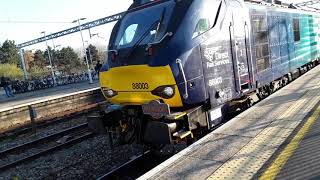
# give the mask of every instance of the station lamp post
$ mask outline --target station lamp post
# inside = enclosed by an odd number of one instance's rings
[[[55,45],[53,38],[52,37],[53,50],[52,54],[52,58],[53,62],[55,62],[59,63],[55,60],[57,60],[56,55],[56,50],[55,52],[56,48],[61,47],[61,45]],[[58,69],[57,67],[56,72],[58,71],[59,73]]]
[[[82,18],[75,20],[71,23],[78,23],[80,33],[83,47],[83,50],[85,57],[87,67],[89,79],[90,83],[93,83],[91,72],[89,65],[88,59],[86,55],[86,51],[84,42],[83,38],[81,25],[80,21],[83,20],[87,19],[85,18]]]
[[[107,41],[107,39],[103,37],[100,36],[99,33],[97,33],[91,34],[90,29],[89,30],[90,39],[95,36],[97,36],[99,38],[103,39]]]
[[[20,58],[22,67],[23,69],[24,75],[24,79],[27,80],[28,78],[28,74],[26,68],[24,56],[24,49],[20,48],[19,51]]]
[[[108,41],[108,39],[104,37],[101,37],[98,32],[97,37],[98,37],[105,40],[106,41]]]
[[[89,41],[84,41],[86,42],[89,55],[90,64],[92,65],[92,60],[90,48],[89,45],[90,47]],[[87,54],[86,53],[86,55],[87,55]]]
[[[55,48],[62,46],[60,45],[55,45],[53,37],[52,40],[53,48],[55,51]]]
[[[51,59],[51,55],[49,49],[48,42],[47,44],[47,38],[44,39],[46,39],[45,43],[46,42],[47,49],[48,55],[50,66],[51,71],[54,85],[56,85],[56,81],[54,72],[53,67],[52,60]],[[44,35],[44,38],[46,35],[45,36],[45,31],[43,31],[40,33]]]
[[[91,34],[91,31],[89,27],[88,32],[89,30],[89,35],[90,39],[94,36],[98,35],[98,33]]]
[[[55,49],[59,47],[61,47],[61,45],[55,45],[54,48]]]

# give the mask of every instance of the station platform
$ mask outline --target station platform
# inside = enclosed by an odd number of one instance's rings
[[[213,180],[222,179],[320,179],[320,105],[320,66],[317,66],[286,86],[237,116],[212,132],[140,177],[139,179],[194,179],[198,180],[205,179]]]
[[[13,97],[7,98],[4,93],[4,91],[1,87],[0,92],[1,90],[0,97],[0,112],[11,108],[30,103],[37,101],[43,101],[47,99],[58,98],[66,95],[72,93],[86,90],[99,87],[99,85],[98,81],[93,81],[95,82],[91,84],[90,85],[88,81],[86,82],[78,83],[61,86],[40,90],[23,93],[19,94],[15,94],[15,97]]]

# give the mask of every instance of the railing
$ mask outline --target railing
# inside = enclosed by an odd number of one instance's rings
[[[14,94],[16,94],[45,89],[51,88],[55,86],[53,82],[53,81],[52,77],[46,77],[48,78],[34,79],[36,80],[23,81],[19,80],[11,81],[11,86]],[[76,74],[61,76],[56,76],[56,86],[62,86],[64,85],[77,83],[84,82],[89,80],[88,74],[84,73],[82,74]],[[92,76],[94,80],[98,80],[98,73],[94,72],[92,72]]]

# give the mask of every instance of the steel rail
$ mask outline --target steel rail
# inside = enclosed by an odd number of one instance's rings
[[[0,157],[3,158],[3,156],[13,152],[15,152],[24,148],[26,148],[33,145],[36,145],[47,140],[54,139],[60,136],[62,136],[71,132],[75,131],[77,135],[81,134],[81,135],[65,142],[45,149],[33,154],[8,163],[0,166],[0,171],[3,171],[7,169],[23,163],[29,160],[35,159],[46,154],[62,148],[66,146],[74,144],[78,142],[80,142],[93,136],[95,134],[91,132],[88,132],[88,129],[80,130],[87,127],[86,123],[74,127],[70,128],[66,130],[41,138],[37,140],[26,143],[22,145],[11,148],[8,149],[0,152]]]
[[[73,127],[67,129],[41,138],[25,143],[21,145],[15,146],[2,151],[0,151],[0,157],[4,157],[6,155],[15,151],[17,151],[31,146],[34,145],[44,142],[44,141],[59,137],[60,136],[64,136],[64,135],[80,129],[86,128],[89,125],[86,123],[84,123],[77,126]]]
[[[90,112],[95,110],[97,108],[93,106],[96,104],[92,104],[94,105],[88,105],[84,107],[78,109],[72,110],[70,110],[64,113],[59,113],[59,116],[49,117],[48,120],[46,116],[46,118],[40,118],[45,120],[37,120],[35,124],[36,124],[36,129],[39,128],[43,128],[60,123],[62,123],[70,120],[70,118],[74,118],[80,116],[84,113],[84,110]],[[16,137],[17,136],[23,134],[25,134],[32,131],[32,124],[29,124],[10,130],[0,133],[0,141],[2,141],[8,138]]]
[[[151,153],[151,152],[152,151],[149,150],[145,151],[146,152],[139,154],[141,155],[136,156],[128,161],[115,168],[114,168],[107,173],[103,175],[96,179],[98,180],[109,179],[107,178],[112,176],[112,175],[121,171],[121,169],[127,168],[128,167],[137,161],[142,159],[143,158],[147,155]]]

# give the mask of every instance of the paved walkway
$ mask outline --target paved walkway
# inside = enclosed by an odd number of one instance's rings
[[[80,91],[93,88],[100,86],[99,85],[98,81],[94,81],[93,85],[88,83],[90,82],[86,82],[71,84],[63,86],[59,86],[47,89],[40,90],[36,91],[28,92],[20,94],[16,94],[15,97],[11,98],[7,98],[5,95],[3,88],[0,89],[0,111],[5,108],[6,108],[23,104],[28,103],[39,100],[44,100],[44,99],[57,97],[74,92]]]

